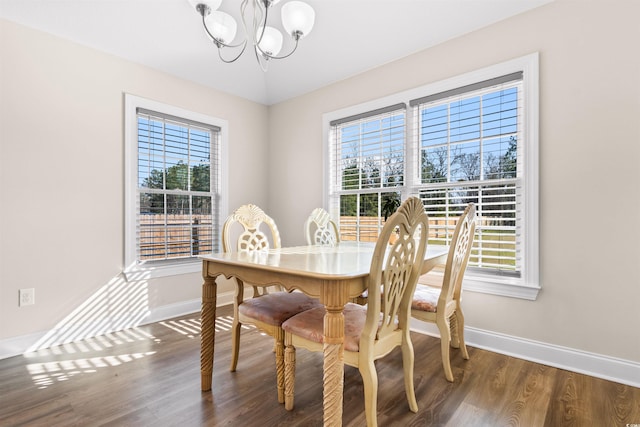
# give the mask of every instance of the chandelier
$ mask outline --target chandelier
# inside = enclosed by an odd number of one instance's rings
[[[295,43],[288,53],[281,54],[283,43],[283,35],[279,30],[267,24],[272,7],[281,0],[243,0],[240,6],[240,11],[244,33],[243,41],[234,43],[237,31],[237,22],[232,16],[225,12],[218,10],[223,0],[189,0],[201,16],[204,30],[218,49],[218,55],[223,62],[231,63],[237,60],[244,52],[250,40],[253,45],[256,58],[263,71],[267,70],[269,59],[283,59],[290,56],[296,51],[300,39],[309,34],[313,27],[315,18],[315,13],[312,7],[301,1],[289,1],[282,5],[281,12],[282,25]],[[251,25],[247,25],[247,6],[251,1],[253,8],[253,14]],[[229,56],[223,55],[223,51],[236,53]]]

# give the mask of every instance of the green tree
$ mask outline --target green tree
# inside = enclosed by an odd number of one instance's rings
[[[342,171],[342,190],[359,189],[360,187],[360,178],[359,180],[360,171],[356,159],[353,158],[344,160],[346,163]]]
[[[421,156],[421,180],[423,183],[446,182],[447,178],[448,164],[447,160],[448,154],[446,147],[440,147],[433,150],[423,150]]]
[[[167,168],[165,172],[159,169],[153,169],[143,182],[142,187],[153,189],[158,189],[202,191],[210,192],[210,165],[202,164],[193,166],[190,171],[186,163],[179,161],[178,163]],[[202,197],[193,197],[190,205],[188,195],[167,195],[151,193],[143,193],[140,200],[142,212],[157,214],[165,212],[165,199],[167,213],[181,214],[189,211],[189,206],[192,206],[193,210],[201,214],[211,214],[211,200],[210,196]]]
[[[509,145],[504,155],[500,157],[500,169],[504,178],[515,178],[517,175],[517,139],[515,136],[511,136],[509,140]]]
[[[404,156],[397,154],[393,154],[390,156],[384,158],[384,162],[383,169],[385,174],[383,184],[384,187],[390,187],[399,186],[403,185],[404,181]]]
[[[469,153],[465,153],[460,150],[457,150],[452,154],[451,177],[456,177],[457,181],[474,181],[480,179],[480,157],[479,152]]]
[[[380,187],[381,179],[380,168],[378,162],[371,157],[367,157],[364,161],[361,172],[362,180],[362,188],[375,188]]]
[[[201,164],[200,165],[196,165],[191,168],[191,191],[210,191],[211,180],[210,171],[210,164]]]
[[[188,165],[183,162],[184,161],[180,161],[175,165],[168,167],[166,173],[166,184],[165,188],[171,190],[179,189],[180,190],[188,190]]]

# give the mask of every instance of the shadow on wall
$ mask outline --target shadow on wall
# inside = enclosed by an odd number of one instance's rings
[[[89,298],[61,321],[27,350],[30,352],[105,334],[122,330],[143,324],[150,313],[149,306],[149,295],[147,277],[148,273],[143,273],[131,277],[128,282],[123,275],[116,276],[98,290]]]

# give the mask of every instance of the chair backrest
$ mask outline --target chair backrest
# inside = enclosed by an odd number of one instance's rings
[[[310,214],[304,225],[305,236],[308,245],[332,246],[336,246],[340,240],[338,228],[335,222],[331,218],[328,212],[321,208],[316,208]]]
[[[408,329],[410,306],[426,251],[428,234],[428,219],[421,201],[418,197],[411,197],[404,202],[386,222],[377,241],[370,269],[368,288],[369,295],[366,324],[361,336],[360,347],[373,344],[376,339],[381,340],[398,329]],[[388,244],[390,235],[397,232],[399,238],[392,244]]]
[[[267,227],[271,234],[271,238],[273,243],[273,248],[279,248],[281,244],[279,232],[275,223],[272,218],[265,214],[264,211],[257,206],[252,204],[247,204],[239,207],[227,218],[223,226],[222,243],[224,252],[229,252],[236,250],[240,252],[266,250],[270,248],[269,239],[265,233],[260,229],[263,224]],[[243,231],[239,236],[235,248],[231,241],[231,227],[237,223],[243,227]]]
[[[473,243],[475,232],[475,204],[469,203],[458,220],[454,231],[446,263],[441,293],[439,298],[437,310],[440,312],[448,303],[454,299],[459,299],[464,275],[470,255]]]

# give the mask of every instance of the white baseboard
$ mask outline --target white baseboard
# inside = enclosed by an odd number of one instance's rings
[[[139,316],[134,323],[125,323],[123,327],[104,330],[98,335],[117,331],[132,327],[144,325],[192,313],[199,312],[201,308],[201,299],[190,300],[158,307],[148,311],[144,316]],[[34,351],[34,346],[37,346],[51,331],[43,331],[35,333],[0,340],[0,360],[11,357],[23,354],[30,351]],[[217,300],[217,306],[223,306],[233,303],[234,292],[218,293]],[[117,319],[102,319],[96,323],[107,324],[124,324]],[[53,341],[50,346],[56,345],[65,343]],[[90,336],[83,336],[77,339],[87,338]]]
[[[640,363],[583,351],[546,343],[507,335],[470,327],[465,327],[465,339],[468,346],[475,347],[554,367],[640,388]],[[412,320],[411,327],[413,331],[433,336],[439,337],[439,333],[435,325]]]

